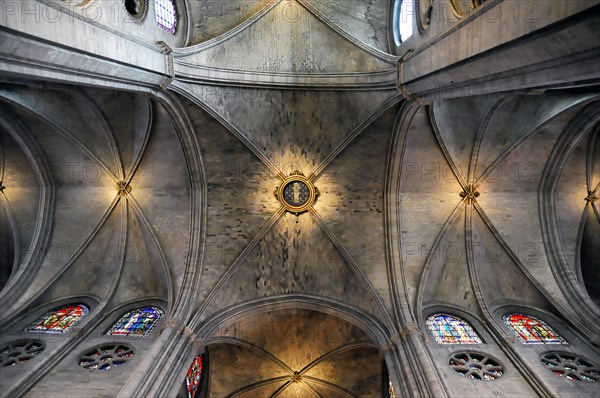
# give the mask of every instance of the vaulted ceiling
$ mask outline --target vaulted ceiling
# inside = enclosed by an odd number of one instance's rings
[[[390,2],[386,0],[347,0],[343,2],[316,0],[285,1],[278,6],[279,0],[248,0],[232,2],[228,0],[199,0],[187,3],[189,22],[191,29],[191,34],[187,46],[191,46],[207,42],[240,29],[249,21],[260,17],[274,6],[278,7],[282,10],[281,16],[289,23],[306,23],[304,16],[308,9],[324,22],[363,43],[376,49],[389,53],[387,19],[390,6]],[[298,45],[304,46],[300,39]]]
[[[288,309],[265,313],[222,327],[208,343],[211,362],[211,394],[215,396],[254,397],[280,396],[285,397],[346,397],[350,396],[379,397],[382,384],[382,365],[378,347],[364,331],[348,322],[325,313],[301,309]]]
[[[206,218],[201,277],[195,289],[195,323],[201,322],[232,306],[262,298],[301,294],[338,302],[360,309],[388,326],[399,297],[394,297],[388,284],[388,260],[385,253],[385,190],[388,161],[398,115],[399,106],[386,104],[386,92],[359,93],[345,100],[345,92],[318,93],[331,102],[310,101],[314,93],[297,91],[292,102],[281,97],[269,106],[239,99],[220,108],[229,129],[191,101],[180,99],[201,152],[206,181]],[[186,159],[173,118],[160,102],[142,95],[55,86],[31,87],[5,85],[3,126],[5,205],[5,246],[14,258],[14,272],[4,293],[16,288],[23,292],[14,306],[32,306],[70,296],[91,296],[101,304],[96,311],[139,300],[161,299],[171,308],[178,304],[193,246],[190,241],[196,212]],[[547,161],[561,136],[586,111],[581,109],[594,98],[579,94],[554,94],[535,99],[521,96],[490,97],[478,105],[469,100],[449,101],[415,109],[399,134],[404,135],[403,176],[398,181],[397,207],[403,257],[401,272],[406,280],[406,304],[418,319],[435,304],[456,307],[482,318],[509,302],[556,312],[574,313],[553,276],[544,252],[544,230],[539,224],[538,189]],[[293,395],[290,376],[334,349],[366,363],[345,371],[379,378],[381,367],[373,338],[340,341],[338,346],[324,347],[295,364],[278,357],[283,354],[263,341],[229,340],[218,334],[210,338],[212,372],[226,371],[235,357],[267,358],[264,372],[240,364],[234,385],[216,377],[214,389],[227,394],[283,388]],[[581,222],[594,226],[587,214],[595,208],[583,200],[597,178],[594,152],[586,149],[598,132],[587,126],[580,131],[558,180],[560,194],[556,197],[561,245],[575,273],[580,249],[591,244],[579,231]],[[293,215],[282,211],[272,191],[280,181],[272,167],[284,173],[297,169],[315,174],[315,183],[321,192],[313,214]],[[331,379],[333,371],[315,376],[299,396],[325,388],[356,393],[351,382]],[[312,324],[317,312],[284,312],[276,314],[282,325]],[[472,185],[479,194],[472,206],[459,195]],[[295,337],[301,347],[310,347],[310,329]],[[268,322],[258,315],[243,321],[265,326]],[[283,96],[283,91],[265,90],[257,95]],[[118,191],[118,181],[127,181],[130,192]],[[331,316],[314,324],[344,322]],[[51,101],[37,95],[50,92]],[[242,109],[255,105],[252,113]],[[338,359],[353,364],[352,358]]]
[[[354,311],[375,322],[389,336],[401,333],[400,320],[420,323],[432,308],[451,307],[498,326],[497,312],[507,305],[534,307],[569,321],[588,335],[598,334],[597,252],[598,212],[595,202],[584,199],[599,190],[600,169],[597,95],[579,91],[492,95],[434,101],[425,107],[405,100],[395,88],[395,57],[388,54],[387,1],[188,1],[190,33],[188,46],[173,51],[177,80],[162,95],[2,79],[2,159],[0,163],[2,256],[10,260],[10,271],[0,275],[6,285],[0,296],[10,309],[33,308],[68,297],[90,297],[98,303],[93,314],[108,312],[126,303],[159,300],[170,317],[182,317],[193,330],[241,306],[268,301],[276,307],[230,321],[205,334],[209,353],[212,396],[367,397],[381,395],[382,350],[376,337],[343,315]],[[272,192],[295,169],[311,177],[321,193],[312,211],[297,216],[284,211]],[[277,308],[277,303],[309,298],[325,308]],[[568,284],[555,276],[563,272],[576,283]],[[11,320],[12,311],[2,311],[0,320]]]

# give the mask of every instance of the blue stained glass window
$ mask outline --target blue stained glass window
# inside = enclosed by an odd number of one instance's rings
[[[126,313],[115,323],[107,333],[107,335],[139,335],[146,336],[165,313],[160,308],[154,307],[144,307]]]
[[[457,317],[446,314],[436,314],[427,318],[426,323],[438,344],[481,344],[482,342],[477,334],[470,325],[469,323]]]

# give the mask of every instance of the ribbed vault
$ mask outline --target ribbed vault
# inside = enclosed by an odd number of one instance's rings
[[[295,2],[284,2],[283,11],[286,19],[290,22],[298,22],[302,17],[303,7],[308,8],[326,23],[365,44],[383,52],[389,52],[387,30],[387,16],[390,5],[387,0],[348,0],[343,3],[331,2],[320,0],[307,0]],[[214,40],[232,30],[239,29],[245,24],[258,17],[280,0],[248,0],[233,2],[226,0],[199,0],[187,3],[189,21],[192,26],[191,35],[187,47]]]
[[[182,275],[190,232],[186,214],[181,209],[189,208],[189,179],[186,168],[178,163],[169,168],[168,163],[183,157],[171,117],[158,102],[141,95],[86,89],[68,89],[56,86],[39,87],[5,86],[1,92],[8,118],[3,120],[28,150],[37,150],[51,175],[48,183],[56,187],[54,195],[55,222],[43,231],[46,236],[45,256],[27,265],[27,272],[35,277],[29,288],[21,293],[15,305],[23,306],[52,301],[68,295],[88,295],[109,306],[142,299],[159,298],[172,303],[175,292],[181,287],[182,279],[171,275]],[[44,183],[36,180],[25,157],[18,159],[19,151],[11,150],[10,166],[19,171],[6,184],[7,203],[15,202],[17,206],[10,206],[16,224],[34,229],[35,206],[25,204],[39,196],[35,191],[29,192],[27,188],[36,182],[35,189],[46,188]],[[16,286],[23,275],[14,272],[12,281]],[[31,233],[24,230],[18,235],[31,241]],[[48,212],[48,208],[42,208],[37,218]],[[8,141],[12,136],[8,135],[2,139]],[[15,149],[12,143],[6,149]]]
[[[496,323],[491,314],[498,308],[509,303],[531,306],[568,317],[576,311],[553,275],[548,273],[550,266],[542,234],[544,228],[539,225],[538,189],[548,157],[560,135],[569,130],[569,125],[580,118],[579,111],[594,98],[588,95],[556,94],[544,98],[529,96],[492,96],[433,102],[429,115],[421,108],[413,116],[405,144],[405,155],[400,184],[400,199],[402,235],[401,244],[409,303],[417,317],[422,317],[420,309],[434,304],[456,307]],[[583,156],[570,155],[580,163],[572,167],[578,172],[581,189],[561,187],[559,191],[569,195],[568,203],[562,199],[559,219],[574,223],[573,228],[561,227],[561,236],[571,253],[566,257],[575,261],[575,247],[578,237],[578,226],[588,189],[593,192],[586,184],[586,162],[591,163],[585,149],[594,130],[589,130],[579,146]],[[578,198],[581,205],[575,207],[580,214],[567,216],[567,206],[576,203]],[[575,322],[595,330],[584,318],[574,318]],[[573,185],[577,180],[572,176],[560,180]],[[431,228],[422,228],[423,220],[432,220]],[[423,197],[436,206],[423,207]],[[428,153],[428,161],[422,162],[423,153]],[[413,128],[421,134],[410,133]],[[562,173],[569,173],[567,165]],[[530,220],[523,226],[522,219]]]
[[[598,353],[587,341],[599,343],[598,261],[600,154],[598,97],[589,91],[566,89],[542,92],[483,95],[416,103],[398,92],[398,57],[389,53],[391,0],[200,0],[176,3],[182,15],[179,31],[167,42],[180,48],[137,40],[116,60],[96,60],[86,51],[82,68],[20,78],[3,75],[0,79],[0,259],[5,264],[0,273],[1,327],[10,337],[24,333],[20,324],[38,313],[76,299],[92,308],[75,333],[49,343],[48,354],[26,371],[0,381],[1,390],[9,395],[44,396],[51,385],[69,384],[78,353],[92,331],[108,342],[105,331],[116,314],[143,304],[163,306],[166,316],[151,338],[136,343],[136,363],[113,379],[109,390],[100,377],[81,384],[81,389],[126,397],[169,396],[179,390],[190,360],[207,348],[209,397],[380,397],[389,372],[398,396],[505,395],[552,395],[570,389],[541,377],[538,350],[519,347],[501,319],[507,310],[530,311],[556,325],[571,344],[564,349]],[[471,322],[484,342],[474,348],[493,353],[506,367],[505,384],[469,384],[446,366],[452,347],[434,346],[424,320],[433,311],[450,312]],[[298,215],[286,212],[272,192],[295,170],[304,174],[321,192],[309,211]],[[417,51],[425,55],[468,25],[468,16],[455,26],[446,24]],[[424,69],[442,67],[433,56]],[[114,88],[116,81],[127,81],[125,92]],[[67,85],[64,76],[76,78],[80,85]],[[150,18],[137,27],[155,26]],[[64,83],[43,83],[49,76]],[[101,69],[99,80],[86,79]],[[23,67],[10,57],[14,71]],[[84,390],[68,390],[73,397]],[[576,393],[590,395],[582,386]]]
[[[348,322],[331,315],[308,310],[293,309],[268,312],[243,319],[232,324],[222,325],[208,341],[211,364],[211,392],[214,396],[233,397],[359,397],[377,397],[381,384],[382,364],[378,350],[365,332]]]

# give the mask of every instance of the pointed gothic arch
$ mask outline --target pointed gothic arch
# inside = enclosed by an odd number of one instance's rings
[[[122,315],[117,322],[113,324],[111,328],[107,331],[106,335],[130,335],[147,336],[150,332],[164,315],[164,311],[158,307],[152,306],[148,306],[129,311]]]
[[[76,304],[65,306],[47,312],[26,328],[26,331],[31,332],[54,333],[65,333],[85,316],[89,313],[90,308],[83,304]]]
[[[536,317],[530,315],[526,315],[516,312],[508,313],[503,316],[503,319],[507,326],[510,328],[523,344],[569,344],[544,321]]]
[[[426,318],[426,323],[437,344],[482,344],[482,340],[469,322],[459,317],[445,313],[436,313]]]

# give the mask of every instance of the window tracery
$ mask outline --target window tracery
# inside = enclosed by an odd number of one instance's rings
[[[199,394],[199,389],[202,376],[203,364],[203,355],[197,355],[194,359],[186,375],[185,381],[188,394],[188,398],[196,398]]]
[[[388,398],[396,398],[396,396],[395,392],[391,378],[391,377],[388,376],[388,383],[389,387],[388,392]]]
[[[0,367],[6,367],[11,366],[28,361],[41,353],[45,347],[41,341],[31,340],[19,340],[4,344],[0,348]]]
[[[105,371],[113,367],[120,366],[124,364],[134,356],[132,347],[124,344],[107,344],[95,347],[83,353],[80,359],[80,366],[91,371],[100,370]]]
[[[503,316],[505,322],[519,338],[523,344],[568,344],[564,339],[547,324],[543,321],[532,316],[528,316],[518,313],[510,313]]]
[[[499,361],[485,354],[474,352],[469,352],[463,351],[454,353],[449,360],[449,365],[458,373],[473,380],[494,380],[502,377],[504,371],[502,366]]]
[[[164,313],[160,308],[151,306],[149,307],[145,307],[130,311],[121,316],[119,319],[106,334],[109,335],[135,335],[146,336],[153,328],[164,314]]]
[[[541,363],[557,375],[572,380],[582,381],[592,383],[596,383],[600,381],[600,368],[591,362],[577,355],[571,353],[554,351],[544,354],[541,358]]]
[[[89,308],[84,305],[80,304],[78,305],[66,306],[56,310],[50,311],[45,314],[25,329],[25,331],[33,332],[54,333],[64,333],[79,321],[84,316],[89,313]]]
[[[177,23],[177,14],[173,0],[155,0],[155,16],[157,24],[162,28],[172,34],[175,34],[175,30]]]
[[[428,327],[438,344],[481,344],[482,342],[480,338],[469,323],[457,317],[447,314],[439,313],[428,317],[426,321]]]

